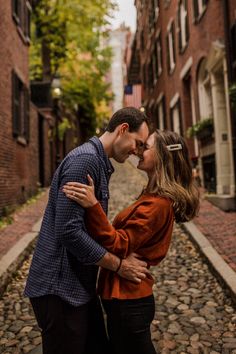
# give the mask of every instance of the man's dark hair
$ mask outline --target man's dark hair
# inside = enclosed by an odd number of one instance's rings
[[[127,107],[120,109],[114,113],[109,122],[105,131],[112,132],[116,129],[116,127],[123,123],[128,123],[129,125],[129,130],[130,132],[134,132],[138,131],[143,122],[146,122],[148,125],[148,117],[142,112],[138,109],[133,107]]]

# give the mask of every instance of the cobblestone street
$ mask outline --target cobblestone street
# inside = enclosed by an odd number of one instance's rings
[[[155,345],[158,353],[166,354],[170,353],[213,354],[221,353],[226,354],[236,354],[236,312],[229,298],[212,274],[185,232],[177,225],[174,232],[171,248],[166,259],[157,267],[152,269],[155,280],[154,290],[156,302],[156,312],[152,327],[152,333]],[[9,286],[0,302],[0,353],[7,354],[13,353],[15,354],[28,353],[40,344],[40,336],[28,299],[23,298],[22,294],[30,260],[27,260]],[[140,193],[145,183],[145,178],[128,162],[124,165],[114,164],[116,171],[112,178],[110,186],[111,195],[109,216],[112,221],[115,214],[134,200]]]

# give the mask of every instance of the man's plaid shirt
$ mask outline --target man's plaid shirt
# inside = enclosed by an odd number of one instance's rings
[[[70,152],[62,162],[55,173],[51,186],[48,203],[43,220],[25,289],[25,295],[29,297],[37,297],[49,294],[57,295],[74,306],[78,306],[87,303],[95,294],[96,280],[98,267],[95,265],[105,254],[106,250],[98,244],[87,234],[84,222],[84,216],[85,210],[75,202],[67,198],[61,190],[63,185],[70,181],[75,181],[88,184],[87,173],[93,178],[95,184],[96,196],[107,213],[109,195],[108,186],[110,176],[114,170],[107,156],[99,139],[94,137],[86,143]]]

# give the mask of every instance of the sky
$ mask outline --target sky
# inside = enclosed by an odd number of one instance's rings
[[[116,0],[117,3],[119,7],[119,10],[114,13],[114,19],[111,20],[112,26],[113,28],[117,28],[124,21],[126,25],[130,27],[133,32],[135,32],[136,26],[136,10],[134,4],[134,0]]]

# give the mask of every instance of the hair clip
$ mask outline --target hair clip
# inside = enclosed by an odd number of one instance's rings
[[[170,144],[172,145],[168,145],[166,146],[169,151],[183,150],[182,149],[182,145],[180,144]]]

